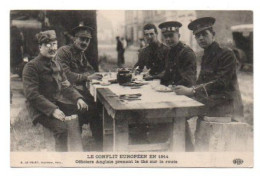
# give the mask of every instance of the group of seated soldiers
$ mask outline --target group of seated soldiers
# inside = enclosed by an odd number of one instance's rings
[[[159,25],[165,44],[159,42],[157,27],[152,24],[146,24],[143,28],[143,33],[147,46],[140,50],[138,56],[138,62],[133,67],[141,72],[145,66],[149,69],[149,73],[145,79],[160,79],[162,84],[171,87],[176,94],[189,96],[204,104],[206,108],[205,114],[199,117],[197,123],[197,130],[204,116],[219,117],[226,117],[243,116],[243,106],[237,80],[236,67],[236,59],[232,50],[220,47],[215,40],[215,33],[213,26],[215,22],[215,18],[209,17],[205,17],[194,20],[187,26],[192,31],[199,46],[205,50],[201,60],[201,69],[198,79],[197,76],[196,55],[190,47],[180,41],[180,35],[179,31],[183,25],[177,21],[164,22]],[[102,150],[102,120],[98,113],[97,105],[86,86],[86,83],[94,79],[101,79],[101,75],[94,71],[86,56],[86,52],[91,40],[93,29],[87,26],[78,26],[71,31],[74,38],[73,44],[64,46],[58,48],[58,44],[55,31],[51,30],[40,32],[37,36],[40,51],[38,56],[34,59],[27,63],[23,71],[23,84],[29,112],[33,119],[34,124],[39,123],[53,132],[55,139],[55,147],[56,151],[68,151],[67,143],[68,129],[65,120],[66,116],[78,114],[80,127],[84,124],[90,124],[90,128],[97,145],[97,150]]]

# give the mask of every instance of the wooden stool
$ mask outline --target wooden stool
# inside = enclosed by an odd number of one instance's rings
[[[78,115],[74,115],[70,116],[73,118],[70,119],[65,121],[67,125],[68,129],[68,151],[71,152],[83,152],[83,147],[81,135],[79,123],[78,119]],[[71,116],[74,116],[74,119],[73,117]]]
[[[206,117],[200,124],[199,128],[196,135],[195,142],[195,152],[210,152],[241,151],[252,151],[252,145],[253,147],[252,138],[252,131],[249,125],[245,123],[239,122],[231,122],[231,118],[229,119],[225,117]]]

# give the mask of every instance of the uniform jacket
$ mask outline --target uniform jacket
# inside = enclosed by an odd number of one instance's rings
[[[76,85],[82,84],[86,81],[85,80],[84,76],[87,76],[92,74],[95,72],[93,68],[90,64],[84,52],[78,49],[73,45],[67,45],[58,49],[57,53],[56,58],[61,64],[66,75],[69,81],[73,84],[78,84]]]
[[[83,97],[71,86],[62,86],[60,82],[67,80],[66,76],[64,74],[60,65],[56,60],[52,60],[41,55],[39,55],[28,63],[27,63],[23,71],[23,87],[25,95],[27,102],[29,112],[33,119],[36,119],[44,115],[47,116],[51,116],[54,110],[58,108],[57,102],[61,102],[67,104],[75,104],[78,99]]]
[[[167,85],[171,84],[174,85],[183,85],[189,87],[193,86],[195,84],[196,80],[196,58],[195,54],[191,48],[184,44],[180,42],[175,46],[171,48],[168,54],[168,56],[166,62],[166,70],[164,75],[161,80],[161,83]]]
[[[236,70],[236,62],[234,54],[230,49],[225,48],[221,48],[217,42],[213,42],[204,52],[202,59],[201,68],[200,74],[197,81],[197,85],[195,87],[196,92],[195,95],[196,99],[200,101],[205,104],[208,110],[207,115],[210,116],[232,116],[236,115],[243,116],[243,107],[242,103],[241,96],[238,84]]]
[[[138,57],[138,62],[136,63],[134,67],[140,66],[139,67],[142,71],[145,65],[148,69],[151,69],[150,72],[151,75],[156,75],[164,71],[165,69],[165,63],[166,59],[169,49],[167,46],[159,42],[157,42],[157,43],[150,45],[140,50]]]

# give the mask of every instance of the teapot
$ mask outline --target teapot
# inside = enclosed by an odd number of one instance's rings
[[[125,83],[127,83],[131,82],[132,78],[132,74],[130,69],[124,68],[120,68],[122,69],[118,69],[117,78],[118,83],[121,85]]]

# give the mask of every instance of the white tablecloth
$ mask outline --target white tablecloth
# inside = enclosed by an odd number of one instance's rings
[[[152,82],[150,82],[146,85],[141,86],[141,88],[137,89],[131,89],[131,87],[125,86],[121,86],[118,84],[112,84],[107,86],[103,86],[94,84],[95,85],[90,84],[90,91],[91,95],[93,95],[95,102],[97,99],[97,89],[100,88],[109,88],[113,93],[117,95],[128,94],[135,94],[139,93],[143,96],[140,97],[141,100],[135,101],[127,101],[127,103],[136,103],[136,102],[140,103],[144,103],[149,102],[149,103],[154,102],[172,102],[180,100],[183,100],[184,96],[182,95],[177,95],[173,92],[157,92],[156,90],[152,89]]]

